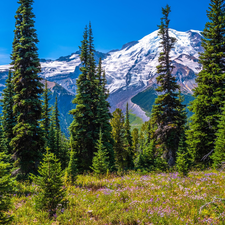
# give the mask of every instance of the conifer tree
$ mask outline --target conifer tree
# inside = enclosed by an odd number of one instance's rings
[[[224,84],[225,76],[225,44],[224,46],[225,38],[225,9],[224,0],[211,0],[209,10],[206,12],[209,20],[206,24],[203,32],[202,45],[205,51],[200,54],[200,59],[199,61],[203,67],[202,71],[197,75],[196,82],[198,86],[194,90],[194,95],[195,99],[189,108],[194,114],[190,119],[190,129],[188,132],[188,143],[193,157],[197,163],[201,162],[201,159],[212,150],[215,146],[214,140],[216,139],[216,133],[218,130],[219,116],[221,115],[222,111],[221,107],[225,99],[225,82]]]
[[[59,118],[60,116],[58,108],[58,99],[56,95],[55,100],[55,104],[53,109],[53,113],[52,117],[53,121],[52,121],[54,126],[55,138],[55,148],[54,153],[58,159],[60,159],[61,143],[61,133],[60,122]]]
[[[218,168],[222,162],[225,162],[225,105],[222,109],[222,115],[220,116],[220,120],[218,126],[218,130],[216,134],[217,137],[215,143],[214,153],[212,154],[211,159],[213,160],[213,164],[214,168]]]
[[[42,114],[42,118],[41,125],[44,130],[45,134],[46,142],[46,147],[48,144],[50,128],[50,119],[51,107],[49,107],[50,96],[49,96],[50,94],[47,85],[47,79],[45,82],[45,86],[44,91],[42,96],[43,98]]]
[[[154,169],[155,152],[156,150],[155,142],[153,139],[149,144],[145,146],[142,152],[138,155],[136,163],[136,168],[145,171],[150,171]]]
[[[114,141],[112,137],[112,128],[110,122],[110,118],[111,120],[112,116],[109,110],[110,106],[109,101],[108,103],[107,99],[109,96],[108,90],[106,88],[107,81],[106,80],[105,73],[102,69],[102,61],[100,57],[99,62],[99,64],[97,70],[97,77],[99,88],[98,92],[97,111],[97,122],[96,126],[100,128],[102,133],[102,142],[104,146],[106,149],[107,155],[109,158],[109,168],[111,171],[115,169],[115,162],[113,148]]]
[[[112,114],[113,118],[111,120],[112,132],[112,136],[114,139],[114,145],[115,163],[118,170],[123,170],[126,168],[127,164],[126,159],[127,155],[127,151],[125,149],[125,133],[124,120],[124,116],[121,109],[117,108]]]
[[[45,210],[49,212],[49,216],[52,217],[56,212],[57,207],[58,205],[63,203],[65,195],[65,190],[63,187],[63,173],[61,169],[61,164],[54,154],[53,153],[49,153],[49,149],[48,147],[46,148],[47,152],[44,156],[43,160],[38,170],[40,176],[36,176],[32,174],[30,176],[33,182],[37,185],[39,190],[38,189],[39,194],[35,197],[36,209],[43,210]]]
[[[93,157],[93,161],[91,169],[93,170],[95,174],[99,175],[102,174],[106,174],[106,173],[109,168],[109,156],[107,156],[107,152],[106,149],[103,144],[102,137],[102,133],[100,128],[100,130],[99,139],[97,145],[97,152],[93,153],[96,155]]]
[[[9,224],[12,219],[12,217],[11,216],[7,214],[7,212],[11,207],[11,200],[10,193],[12,193],[13,189],[13,178],[12,180],[11,175],[9,172],[10,163],[5,163],[6,159],[6,156],[4,152],[0,152],[0,224]]]
[[[136,157],[138,152],[139,140],[139,132],[137,128],[134,128],[131,134],[132,136],[132,140],[133,146],[134,156]]]
[[[54,123],[51,119],[50,127],[49,136],[48,140],[49,138],[48,145],[49,149],[50,147],[50,152],[55,153],[56,151],[56,143],[55,139],[56,135],[55,134]]]
[[[125,146],[126,144],[125,148],[127,152],[127,160],[126,158],[127,164],[127,168],[129,169],[133,169],[134,167],[134,162],[133,164],[134,157],[134,153],[132,147],[132,138],[130,130],[131,129],[130,125],[129,116],[128,103],[127,101],[126,110],[126,115],[124,127],[125,129]]]
[[[81,73],[76,81],[77,87],[77,93],[74,100],[73,99],[73,104],[76,104],[76,108],[70,111],[70,114],[72,114],[74,119],[70,126],[71,134],[73,138],[73,149],[76,149],[78,160],[78,168],[79,172],[83,172],[84,170],[88,170],[92,163],[92,154],[89,152],[93,150],[92,144],[93,146],[93,137],[92,133],[94,125],[92,119],[93,115],[92,108],[93,103],[90,103],[91,99],[90,87],[89,64],[89,58],[88,29],[86,25],[84,33],[82,44],[80,48],[81,54],[80,52],[80,57],[82,65],[80,69]]]
[[[181,102],[178,96],[177,90],[179,90],[179,86],[176,81],[176,78],[172,76],[173,65],[170,59],[170,52],[173,47],[174,49],[175,38],[169,36],[169,18],[170,8],[168,5],[162,9],[163,16],[161,19],[161,24],[159,27],[159,34],[161,41],[160,46],[162,51],[158,60],[159,64],[157,67],[157,72],[159,75],[156,79],[159,86],[155,91],[163,93],[158,96],[155,101],[155,105],[153,106],[152,115],[153,124],[155,128],[154,138],[156,138],[158,142],[163,148],[163,154],[164,158],[168,161],[169,166],[173,166],[175,163],[176,152],[178,147],[179,140],[181,131],[178,125],[179,121],[179,110],[177,109],[181,107]]]
[[[16,122],[15,116],[13,114],[13,104],[14,104],[13,100],[14,90],[13,92],[12,75],[12,71],[10,70],[9,69],[8,78],[6,81],[6,87],[3,91],[2,95],[3,99],[1,100],[2,104],[2,110],[3,114],[2,121],[4,135],[6,147],[7,149],[7,155],[12,155],[13,153],[13,149],[9,144],[14,136],[13,133],[13,127],[15,126]]]
[[[71,142],[71,147],[70,158],[69,162],[68,167],[66,170],[65,178],[66,182],[70,183],[74,183],[76,179],[78,173],[77,162],[76,152],[74,151],[72,146],[73,146]]]
[[[74,119],[70,127],[71,134],[73,137],[73,149],[76,149],[76,153],[78,158],[78,167],[80,172],[83,172],[85,170],[89,170],[92,163],[93,156],[96,151],[96,143],[98,138],[100,127],[102,127],[103,136],[103,140],[104,144],[107,149],[110,158],[112,168],[113,164],[113,156],[112,145],[113,141],[110,135],[111,128],[109,124],[109,120],[111,116],[108,109],[109,105],[106,101],[108,97],[106,92],[105,94],[105,87],[106,81],[103,73],[103,79],[101,73],[102,75],[101,64],[96,72],[96,67],[95,63],[94,54],[93,36],[92,31],[91,24],[89,24],[89,30],[86,26],[81,47],[80,48],[81,52],[80,57],[82,63],[81,72],[77,81],[77,93],[73,103],[76,104],[76,109],[71,110],[69,114],[72,114]]]
[[[183,133],[180,140],[178,149],[177,154],[176,163],[176,167],[181,177],[186,176],[187,177],[190,166],[190,156],[187,150],[187,146],[185,138],[184,133]]]
[[[44,144],[43,132],[39,125],[39,121],[41,117],[42,110],[40,96],[43,91],[41,79],[38,75],[41,70],[36,45],[38,42],[36,31],[34,28],[34,16],[32,9],[33,0],[19,0],[18,3],[20,4],[15,16],[16,20],[16,27],[14,33],[13,49],[11,57],[12,61],[13,77],[13,84],[15,96],[13,97],[14,101],[13,112],[16,117],[16,124],[13,129],[14,136],[10,143],[13,148],[13,151],[20,165],[21,173],[26,176],[29,172],[36,172],[38,163],[39,162]]]
[[[2,118],[1,116],[0,120],[1,118],[0,123],[0,152],[2,152],[6,154],[8,158],[9,157],[12,156],[7,154],[7,152],[8,154],[6,142],[3,131],[2,124],[2,120],[1,122]]]

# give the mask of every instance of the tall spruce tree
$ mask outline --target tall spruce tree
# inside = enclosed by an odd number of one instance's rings
[[[218,126],[218,130],[216,134],[217,138],[216,137],[214,152],[211,157],[212,161],[213,159],[213,164],[214,168],[218,168],[221,164],[223,162],[225,162],[225,105],[222,110],[222,115],[220,116],[220,120]]]
[[[107,79],[106,81],[105,71],[102,70],[102,61],[100,57],[99,61],[99,65],[98,66],[96,76],[97,74],[98,88],[98,92],[97,111],[97,122],[96,126],[100,128],[98,129],[101,129],[102,137],[102,143],[106,150],[105,150],[109,159],[109,169],[114,171],[115,167],[115,162],[113,148],[114,141],[112,137],[112,128],[110,122],[110,118],[111,120],[112,116],[109,110],[110,106],[109,102],[107,100],[109,96],[108,90],[106,89]]]
[[[77,81],[77,93],[73,103],[76,104],[76,109],[71,110],[69,113],[73,115],[74,119],[70,127],[71,134],[73,138],[73,149],[76,149],[78,164],[79,171],[82,172],[85,170],[89,170],[91,165],[94,154],[97,150],[96,145],[98,139],[100,127],[102,127],[103,136],[102,140],[108,152],[108,156],[113,159],[112,145],[113,141],[110,135],[111,128],[109,122],[109,120],[111,117],[108,107],[109,105],[106,100],[108,96],[105,90],[106,81],[103,72],[103,78],[102,76],[101,61],[99,67],[96,72],[96,68],[94,56],[95,49],[94,51],[93,36],[92,31],[91,24],[89,24],[89,30],[86,26],[84,33],[82,44],[80,48],[81,52],[80,57],[82,63],[81,72]],[[111,161],[111,167],[113,167],[113,160]]]
[[[126,169],[127,165],[126,159],[127,157],[127,152],[125,148],[125,133],[124,120],[124,116],[121,109],[118,108],[112,113],[113,117],[111,120],[112,132],[112,136],[114,139],[114,147],[115,163],[118,170],[122,170]]]
[[[170,58],[170,53],[177,39],[169,36],[169,14],[171,11],[168,5],[164,8],[162,8],[163,17],[161,19],[161,25],[159,25],[159,32],[158,34],[161,40],[160,46],[162,51],[158,60],[159,64],[157,67],[157,72],[159,75],[157,78],[157,82],[160,86],[155,90],[164,94],[159,94],[155,101],[152,112],[152,117],[153,123],[156,128],[155,133],[155,137],[160,145],[164,148],[163,152],[163,156],[168,162],[169,166],[173,166],[175,163],[176,151],[178,147],[179,140],[180,134],[180,128],[178,125],[179,121],[179,112],[178,108],[181,107],[181,102],[178,95],[179,86],[176,81],[176,78],[172,76],[172,71],[174,67]]]
[[[190,129],[188,132],[188,143],[193,157],[197,163],[201,162],[201,159],[215,147],[216,132],[218,131],[219,116],[222,112],[221,108],[225,98],[225,47],[225,9],[224,0],[211,0],[209,10],[207,14],[209,20],[206,24],[203,32],[202,45],[205,51],[200,54],[200,62],[203,67],[202,71],[197,75],[196,82],[198,86],[194,90],[194,95],[195,99],[189,108],[194,114],[190,119]]]
[[[6,81],[6,87],[3,91],[2,96],[3,99],[1,100],[2,106],[2,113],[3,111],[2,122],[4,135],[7,152],[5,152],[9,155],[11,155],[13,154],[13,150],[12,146],[9,145],[13,137],[14,137],[13,132],[13,127],[15,126],[16,122],[15,116],[13,114],[13,105],[14,103],[13,98],[14,94],[12,80],[12,71],[10,70],[9,69],[8,78]]]
[[[52,120],[53,124],[55,133],[55,151],[54,153],[59,160],[59,157],[61,149],[61,139],[60,141],[61,137],[61,133],[60,122],[59,118],[60,116],[58,108],[58,99],[56,95],[55,100],[55,104],[53,110],[52,116],[53,122]]]
[[[47,83],[47,79],[45,82],[45,86],[44,91],[42,96],[43,100],[42,113],[42,118],[41,125],[45,133],[46,143],[46,147],[48,144],[49,139],[50,125],[50,119],[51,107],[49,107],[50,95],[50,91],[48,90]]]
[[[40,128],[38,123],[41,118],[41,114],[42,110],[40,96],[43,91],[43,85],[40,81],[42,80],[38,75],[41,70],[36,45],[38,41],[35,28],[34,27],[34,16],[32,9],[33,0],[19,0],[18,3],[20,4],[15,16],[16,20],[16,27],[14,33],[13,49],[11,57],[12,61],[13,77],[13,83],[15,96],[13,97],[14,101],[13,112],[17,119],[16,124],[13,129],[14,137],[11,141],[10,144],[13,148],[15,155],[19,162],[20,168],[23,175],[26,175],[31,172],[36,172],[38,163],[42,154],[44,142],[42,129]]]
[[[134,167],[134,162],[133,164],[134,156],[134,152],[132,146],[132,138],[130,129],[131,129],[130,125],[129,116],[128,101],[127,103],[126,108],[126,115],[124,127],[125,129],[125,146],[126,144],[125,148],[127,152],[127,160],[126,158],[127,164],[127,169],[133,169]]]

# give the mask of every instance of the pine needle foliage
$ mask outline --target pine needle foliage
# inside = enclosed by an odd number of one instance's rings
[[[127,151],[125,149],[125,133],[124,120],[124,116],[121,109],[117,108],[112,114],[113,117],[110,122],[112,127],[112,136],[114,140],[114,146],[115,164],[117,168],[117,169],[121,171],[126,169],[127,165],[126,159],[127,155]]]
[[[179,144],[178,151],[177,150],[176,166],[178,173],[179,171],[180,176],[185,177],[183,176],[188,176],[188,174],[190,167],[190,156],[187,147],[186,140],[184,134],[181,137]]]
[[[68,168],[66,170],[65,177],[65,181],[68,183],[73,184],[76,180],[78,174],[77,161],[76,153],[73,149],[71,143],[71,147],[70,158]]]
[[[11,57],[12,61],[13,77],[14,96],[13,97],[14,102],[13,111],[14,115],[16,118],[16,124],[13,129],[14,136],[10,143],[13,149],[13,151],[19,163],[22,174],[27,175],[31,172],[35,173],[37,170],[37,166],[42,154],[44,143],[43,132],[39,125],[39,121],[41,118],[42,108],[40,96],[43,91],[43,84],[41,83],[41,79],[37,73],[41,72],[41,68],[38,56],[36,44],[38,43],[36,32],[34,25],[34,18],[35,16],[32,11],[33,0],[18,0],[19,6],[15,17],[16,21],[16,27],[14,31],[13,51]]]
[[[91,25],[90,23],[88,28],[86,27],[84,32],[82,44],[80,48],[81,52],[80,57],[82,65],[80,69],[81,73],[77,80],[77,93],[73,103],[76,104],[76,108],[70,111],[74,119],[70,126],[70,131],[73,138],[73,149],[76,149],[76,153],[78,158],[78,169],[80,173],[89,170],[92,164],[92,160],[96,151],[96,144],[98,139],[100,128],[102,128],[102,141],[107,150],[107,153],[110,158],[110,167],[112,171],[114,167],[113,140],[111,136],[111,127],[109,121],[111,117],[109,110],[110,105],[107,101],[108,95],[106,88],[106,83],[105,74],[102,70],[101,63],[101,58],[99,61],[99,65],[97,69],[95,64],[94,53],[93,35]]]
[[[217,138],[216,137],[214,152],[211,157],[212,161],[213,159],[213,164],[214,168],[218,168],[221,164],[223,162],[225,162],[225,105],[222,110],[222,116],[221,114],[218,126],[218,130],[216,134]]]
[[[194,89],[194,94],[195,100],[191,104],[189,108],[194,114],[190,119],[190,129],[188,132],[188,143],[190,147],[190,150],[196,163],[202,163],[202,158],[212,150],[215,146],[216,133],[218,129],[219,118],[222,113],[222,109],[225,98],[225,72],[225,20],[225,5],[224,0],[211,0],[207,16],[209,20],[206,24],[203,32],[202,33],[202,47],[204,48],[204,52],[200,54],[199,61],[202,65],[202,71],[196,75],[196,82],[198,86]]]
[[[50,96],[50,91],[48,90],[47,83],[47,79],[45,82],[45,85],[42,97],[43,98],[42,113],[42,117],[41,126],[45,133],[46,144],[44,145],[47,146],[48,144],[50,128],[50,121],[51,107],[49,106]]]
[[[10,165],[9,163],[5,163],[6,159],[6,156],[4,152],[0,152],[0,224],[9,224],[12,219],[12,217],[11,216],[7,214],[8,210],[12,207],[10,194],[12,193],[13,189],[13,178],[12,180],[11,175],[9,172]]]
[[[59,205],[64,203],[65,197],[66,192],[63,186],[63,173],[61,168],[61,164],[54,154],[49,152],[49,148],[47,146],[46,150],[47,152],[44,156],[43,160],[40,165],[38,171],[40,175],[38,176],[31,174],[30,178],[31,178],[34,183],[38,186],[38,190],[39,194],[35,197],[35,205],[36,209],[48,211],[49,212],[49,216],[52,217],[56,212],[57,208]]]
[[[176,41],[174,37],[169,37],[169,14],[171,11],[168,5],[164,8],[162,8],[163,17],[161,19],[161,25],[159,25],[159,32],[158,34],[161,40],[160,47],[162,51],[158,60],[159,64],[157,67],[157,73],[160,75],[156,78],[159,85],[156,91],[163,94],[158,95],[155,101],[152,111],[152,121],[155,129],[154,136],[163,149],[163,156],[168,162],[169,166],[173,166],[175,163],[176,151],[178,147],[179,140],[181,131],[181,127],[178,125],[179,121],[179,110],[177,109],[181,107],[181,102],[178,96],[179,85],[177,84],[176,79],[172,74],[172,71],[174,67],[170,58],[170,53],[173,48]]]
[[[99,139],[97,145],[97,152],[93,153],[96,155],[93,157],[93,161],[91,169],[93,170],[96,175],[106,174],[107,170],[109,170],[109,156],[107,156],[107,152],[106,149],[103,144],[102,137],[102,133],[100,128],[100,130]]]
[[[127,164],[127,169],[133,169],[134,167],[134,162],[133,164],[134,156],[134,152],[132,146],[132,138],[130,129],[131,129],[129,118],[129,116],[128,103],[127,103],[126,107],[126,111],[125,126],[124,124],[125,128],[125,148],[127,152],[127,160],[126,158]]]
[[[8,77],[5,84],[6,86],[7,87],[3,90],[1,104],[2,102],[2,114],[3,112],[2,121],[3,129],[6,147],[7,149],[7,153],[8,155],[12,155],[13,154],[13,150],[12,146],[9,145],[11,141],[14,136],[13,131],[13,127],[15,126],[16,122],[15,116],[13,114],[13,107],[14,103],[13,99],[14,93],[12,79],[12,72],[13,71],[9,70]]]

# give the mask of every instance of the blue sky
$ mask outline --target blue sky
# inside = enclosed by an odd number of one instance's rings
[[[170,15],[171,22],[170,27],[179,31],[187,31],[191,29],[198,30],[203,30],[207,20],[206,11],[209,6],[210,0],[190,0],[186,1],[178,0],[140,0],[136,1],[132,0],[82,0],[78,1],[74,0],[35,0],[33,7],[36,18],[35,28],[37,29],[38,38],[40,42],[38,45],[40,58],[50,59],[54,59],[71,54],[73,52],[77,51],[81,41],[85,25],[91,21],[93,30],[95,48],[100,51],[107,52],[113,49],[120,49],[122,45],[128,42],[140,39],[146,35],[156,30],[162,16],[161,8],[168,4],[170,5],[172,11]],[[17,0],[1,0],[0,5],[1,10],[0,17],[0,65],[10,63],[10,56],[12,49],[13,33],[15,22],[14,16],[18,6]]]

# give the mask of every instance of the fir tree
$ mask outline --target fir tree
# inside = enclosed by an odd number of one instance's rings
[[[149,171],[153,170],[154,166],[155,154],[156,149],[155,142],[153,139],[149,144],[145,146],[143,150],[138,156],[136,162],[136,168],[145,171]]]
[[[66,182],[73,183],[75,182],[78,172],[77,164],[77,160],[76,153],[73,149],[72,147],[72,143],[71,142],[71,147],[70,158],[68,167],[66,171],[65,178]]]
[[[56,95],[55,100],[55,104],[53,109],[53,113],[52,118],[53,116],[53,121],[55,132],[55,154],[57,158],[59,158],[60,150],[61,150],[60,141],[61,135],[60,122],[59,118],[60,116],[58,108],[58,99]]]
[[[101,66],[96,70],[94,55],[95,50],[94,50],[92,29],[90,23],[89,30],[86,26],[84,34],[84,39],[82,42],[80,57],[82,63],[81,72],[77,81],[77,93],[73,103],[76,104],[76,109],[71,110],[69,114],[72,114],[74,119],[70,127],[71,134],[73,137],[73,148],[76,149],[76,153],[78,158],[78,167],[80,172],[83,172],[85,170],[89,170],[92,163],[93,156],[96,151],[96,143],[98,138],[99,132],[100,127],[102,127],[103,133],[103,141],[106,148],[111,159],[111,168],[113,165],[113,156],[112,145],[113,141],[110,135],[110,130],[109,119],[111,118],[108,107],[109,105],[106,101],[108,95],[104,92],[106,83],[105,78],[101,78]]]
[[[179,173],[182,177],[188,175],[188,173],[190,166],[190,157],[187,148],[187,146],[184,134],[182,134],[179,144],[178,150],[177,153],[176,163],[176,167]]]
[[[42,109],[43,109],[42,114],[42,118],[41,125],[44,130],[45,134],[46,142],[46,147],[48,144],[49,139],[50,125],[50,118],[51,108],[49,106],[50,97],[49,94],[50,96],[50,91],[48,90],[47,83],[47,79],[45,82],[45,86],[44,91],[42,96],[43,100],[43,104]]]
[[[2,118],[0,118],[1,119],[0,122],[0,154],[1,152],[6,154],[8,158],[12,155],[8,154],[8,152],[6,142],[4,135],[3,129],[2,126],[2,120],[1,122]]]
[[[99,88],[98,93],[97,110],[97,114],[96,119],[97,117],[97,122],[96,126],[100,128],[102,132],[102,142],[104,146],[106,149],[107,155],[109,158],[109,167],[111,171],[115,169],[115,162],[113,148],[114,141],[112,137],[112,128],[110,122],[110,118],[111,120],[112,116],[109,110],[110,106],[109,101],[108,103],[107,99],[109,96],[108,90],[106,88],[107,81],[106,80],[105,73],[102,69],[102,62],[100,57],[99,62],[99,64],[97,70],[97,77]]]
[[[6,157],[5,153],[1,152],[0,153],[0,224],[9,224],[12,219],[12,217],[7,214],[7,212],[11,207],[11,200],[10,193],[12,193],[13,189],[13,179],[11,178],[10,177],[9,169],[10,165],[11,164],[3,162],[6,161]]]
[[[34,28],[34,16],[32,9],[33,0],[19,0],[18,2],[20,5],[16,13],[16,28],[14,32],[15,34],[13,44],[13,50],[11,58],[12,59],[13,79],[13,84],[15,96],[13,97],[14,101],[13,112],[16,117],[16,124],[13,129],[14,136],[10,143],[13,148],[14,153],[19,162],[22,174],[26,176],[29,172],[36,172],[38,163],[39,162],[44,144],[43,134],[42,130],[39,126],[39,121],[41,117],[42,110],[40,96],[43,91],[41,79],[38,75],[41,70],[36,45],[38,42],[36,31]]]
[[[131,134],[132,136],[133,149],[135,157],[137,156],[139,143],[139,133],[137,128],[134,128]]]
[[[30,177],[35,184],[38,185],[39,193],[35,198],[35,204],[36,209],[38,209],[45,210],[49,212],[49,216],[52,217],[55,213],[56,215],[56,210],[59,205],[63,203],[65,195],[65,190],[63,187],[63,178],[62,180],[63,173],[61,169],[61,164],[58,159],[56,159],[55,155],[52,153],[48,152],[49,148],[48,147],[46,148],[47,152],[44,156],[43,161],[40,166],[38,170],[40,176],[36,176],[32,174]]]
[[[112,132],[112,136],[114,139],[114,145],[115,163],[118,170],[123,170],[126,168],[127,164],[126,162],[127,152],[124,147],[125,143],[125,133],[124,120],[124,116],[121,109],[117,108],[113,113],[113,117],[111,120]]]
[[[3,114],[2,121],[4,135],[6,147],[7,149],[7,155],[12,155],[13,153],[13,149],[9,144],[14,136],[13,133],[13,127],[15,126],[16,122],[15,116],[13,114],[13,103],[14,105],[13,98],[14,94],[13,93],[12,74],[11,70],[9,70],[8,77],[8,78],[6,81],[6,87],[3,91],[2,95],[3,99],[1,100],[2,104],[2,110]]]
[[[134,167],[134,162],[133,164],[134,157],[134,153],[132,147],[132,138],[130,130],[131,129],[130,125],[129,116],[128,104],[127,102],[126,109],[126,116],[124,128],[125,128],[125,146],[126,144],[125,148],[127,152],[127,160],[126,158],[127,164],[127,168],[129,169],[133,169]]]
[[[178,125],[180,117],[178,108],[182,107],[181,102],[176,91],[179,90],[179,86],[176,82],[176,78],[172,76],[173,65],[170,59],[170,52],[173,47],[174,49],[175,38],[169,36],[169,24],[170,20],[168,18],[170,12],[170,8],[167,4],[166,8],[162,9],[163,16],[161,19],[161,24],[159,27],[159,31],[158,35],[160,36],[161,40],[160,46],[162,51],[158,60],[159,64],[157,67],[157,72],[159,75],[156,79],[159,86],[155,91],[163,93],[157,97],[155,101],[155,105],[153,106],[152,115],[153,124],[156,129],[154,135],[160,145],[164,147],[163,154],[164,158],[167,160],[169,165],[172,166],[175,164],[176,151],[178,147],[179,140],[181,131]]]
[[[65,135],[66,134],[61,133],[60,142],[60,147],[59,158],[61,162],[61,166],[63,170],[67,167],[70,159],[69,150],[69,142]]]
[[[214,141],[216,138],[216,133],[218,129],[219,117],[222,111],[221,108],[225,98],[225,82],[224,84],[225,76],[225,44],[224,46],[225,38],[225,9],[223,0],[211,0],[209,11],[206,12],[209,20],[206,24],[203,32],[202,45],[205,51],[201,53],[199,62],[202,64],[203,68],[201,72],[197,75],[196,82],[198,86],[194,90],[194,95],[195,99],[189,108],[194,114],[190,119],[190,129],[188,132],[188,143],[193,157],[197,163],[202,161],[200,160],[215,147]]]
[[[225,162],[225,105],[222,110],[222,115],[220,116],[220,120],[218,126],[218,130],[216,134],[217,138],[215,142],[215,145],[214,152],[211,157],[212,161],[213,159],[213,164],[214,168],[218,168],[222,162]]]
[[[106,173],[109,168],[109,164],[108,159],[107,152],[103,144],[102,137],[102,133],[100,128],[100,130],[99,139],[97,145],[97,152],[93,153],[96,155],[93,158],[93,163],[91,168],[94,172],[94,173],[98,175],[102,174],[106,174]]]
[[[55,139],[56,135],[55,134],[54,123],[51,119],[50,127],[49,136],[48,140],[49,138],[48,145],[49,149],[50,147],[50,152],[55,153],[56,151],[56,143]]]

